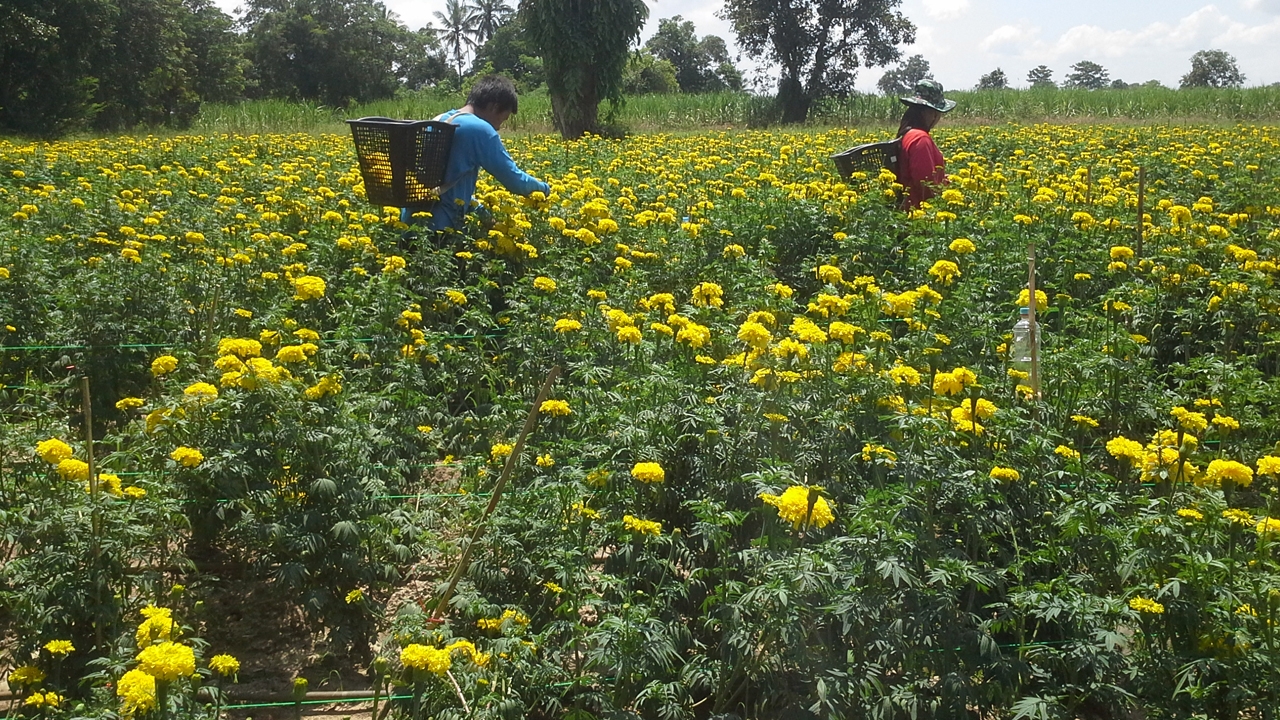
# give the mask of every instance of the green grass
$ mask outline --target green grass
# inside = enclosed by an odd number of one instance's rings
[[[1280,119],[1280,86],[1236,90],[1143,88],[1093,91],[1060,89],[948,92],[959,104],[947,119],[949,123],[980,124],[995,122],[1204,122],[1267,121]],[[401,118],[429,118],[464,103],[462,94],[414,93],[344,109],[278,100],[249,101],[232,105],[206,104],[192,127],[197,133],[346,132],[343,119],[370,116]],[[739,92],[701,95],[652,95],[627,98],[612,121],[631,132],[686,131],[766,124],[771,116],[769,98]],[[892,97],[861,95],[820,102],[811,113],[810,125],[821,127],[895,124],[903,107]],[[549,95],[543,90],[522,96],[520,112],[503,128],[506,133],[542,133],[554,131]]]

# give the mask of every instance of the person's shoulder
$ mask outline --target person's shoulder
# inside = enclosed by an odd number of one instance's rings
[[[458,131],[470,136],[481,138],[497,137],[498,133],[489,122],[469,113],[465,114],[459,114],[455,116],[454,122],[458,127]]]
[[[902,138],[903,145],[913,144],[927,140],[931,142],[932,140],[928,132],[924,130],[916,128],[911,128]]]

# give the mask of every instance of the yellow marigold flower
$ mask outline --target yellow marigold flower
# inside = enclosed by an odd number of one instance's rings
[[[1071,416],[1071,420],[1082,427],[1093,428],[1099,427],[1099,424],[1097,420],[1089,416],[1081,414],[1075,414]]]
[[[862,460],[865,462],[877,462],[891,467],[895,465],[897,458],[896,453],[884,446],[871,443],[864,443],[861,453]]]
[[[1048,308],[1048,296],[1043,290],[1036,289],[1036,312],[1042,312]],[[1028,306],[1029,296],[1029,290],[1023,287],[1016,301],[1018,306]]]
[[[1054,453],[1068,460],[1078,460],[1081,456],[1080,452],[1065,445],[1059,445],[1054,449]]]
[[[318,400],[328,396],[336,394],[342,390],[342,386],[337,377],[332,375],[323,377],[315,386],[307,388],[304,392],[305,397],[311,400]]]
[[[646,484],[661,483],[665,481],[665,471],[657,462],[637,462],[631,470],[632,477]]]
[[[178,361],[176,357],[169,355],[163,355],[154,359],[149,367],[154,376],[161,376],[169,373],[175,370],[178,365]]]
[[[745,254],[745,249],[740,244],[728,244],[723,249],[723,257],[728,258],[742,258]]]
[[[642,337],[641,331],[637,328],[633,326],[624,326],[617,329],[616,338],[619,342],[633,344],[637,344],[641,341]]]
[[[556,321],[554,325],[554,331],[564,334],[577,331],[582,328],[582,324],[577,320],[570,318],[561,318]]]
[[[1016,469],[997,466],[990,470],[989,475],[991,478],[1002,482],[1016,482],[1021,478],[1020,474]]]
[[[64,657],[75,651],[73,643],[68,640],[53,640],[46,643],[43,647],[52,655],[56,657]]]
[[[132,397],[127,397],[121,399],[115,403],[116,409],[123,411],[140,408],[146,403],[142,398]]]
[[[37,443],[36,450],[36,454],[45,462],[55,466],[64,460],[73,456],[73,449],[68,444],[61,440],[56,438],[52,438]]]
[[[548,468],[555,466],[555,459],[549,454],[538,455],[535,461],[536,467]]]
[[[714,307],[718,308],[723,306],[723,290],[720,285],[709,282],[703,282],[695,286],[692,292],[692,301],[695,306],[704,307]]]
[[[1181,508],[1175,512],[1178,516],[1191,521],[1202,521],[1204,518],[1203,514],[1199,511],[1191,508]]]
[[[766,287],[769,291],[782,298],[790,298],[793,296],[794,290],[789,286],[782,283],[775,283]]]
[[[832,321],[828,329],[828,333],[830,338],[843,343],[850,344],[854,343],[858,334],[866,334],[864,328],[840,321]]]
[[[963,255],[972,253],[976,251],[976,245],[968,238],[958,238],[949,243],[949,250],[959,255]]]
[[[642,536],[647,535],[660,536],[662,531],[662,526],[660,522],[640,519],[628,514],[624,516],[623,520],[624,528],[629,531],[636,533]]]
[[[295,291],[294,300],[307,300],[323,298],[325,296],[326,284],[322,278],[316,276],[304,275],[295,278],[291,281]]]
[[[1075,273],[1073,276],[1073,280],[1078,281],[1087,281],[1092,279],[1092,275],[1089,273]]]
[[[921,375],[916,369],[906,365],[898,365],[888,371],[888,375],[896,384],[901,385],[916,386],[921,383]]]
[[[823,330],[810,320],[802,316],[796,316],[789,327],[792,334],[802,342],[818,344],[824,343],[828,340],[827,335]]]
[[[1247,526],[1253,526],[1255,523],[1254,517],[1247,511],[1233,508],[1225,510],[1221,513],[1222,517],[1232,523]]]
[[[818,279],[824,283],[833,284],[840,284],[843,280],[842,272],[840,268],[832,265],[822,265],[817,268],[816,273]]]
[[[793,356],[803,360],[808,357],[808,347],[801,343],[791,338],[783,338],[771,351],[774,356],[780,358],[785,359]]]
[[[309,356],[315,355],[319,348],[313,343],[304,343],[300,345],[283,346],[276,353],[276,361],[283,363],[297,363],[306,362]]]
[[[1132,609],[1141,613],[1154,614],[1163,614],[1166,608],[1160,603],[1153,600],[1140,597],[1136,597],[1129,600],[1129,607]]]
[[[961,272],[959,266],[953,261],[943,259],[935,262],[928,272],[932,276],[945,285],[949,285],[956,278],[961,276]]]
[[[1228,480],[1240,487],[1247,487],[1251,485],[1253,480],[1253,470],[1248,466],[1236,461],[1221,459],[1212,460],[1204,474],[1204,484],[1219,486],[1223,480]]]
[[[320,337],[316,331],[306,328],[299,328],[293,332],[293,335],[299,339],[308,342],[318,342]],[[292,321],[286,320],[286,324],[292,327]]]
[[[504,443],[496,443],[491,446],[490,455],[490,459],[495,462],[512,454],[515,445]]]
[[[957,379],[955,375],[949,372],[939,372],[934,375],[933,390],[937,395],[956,395],[963,391],[963,384]]]
[[[1120,245],[1122,246],[1111,246],[1109,253],[1111,260],[1124,261],[1131,260],[1135,255],[1134,251],[1131,247]]]
[[[540,407],[540,412],[556,417],[567,416],[573,412],[567,402],[562,400],[553,399],[544,401]]]
[[[1280,457],[1270,456],[1265,456],[1257,460],[1257,470],[1256,474],[1260,476],[1268,475],[1275,476],[1280,476]]]
[[[400,661],[403,666],[415,670],[428,671],[442,676],[451,668],[451,656],[448,650],[414,643],[402,648],[400,655]]]
[[[688,343],[691,347],[696,349],[701,347],[710,341],[711,337],[710,329],[704,326],[694,322],[687,322],[677,333],[675,338],[677,342],[681,342]]]
[[[209,669],[215,673],[222,676],[227,677],[236,675],[240,668],[240,663],[234,656],[227,654],[219,654],[212,657],[209,662]]]
[[[137,500],[146,496],[146,490],[142,488],[134,486],[129,486],[131,487],[124,488],[122,492],[124,497],[133,500]]]
[[[809,488],[802,486],[791,486],[780,495],[763,493],[759,496],[764,503],[777,508],[779,518],[792,524],[798,530],[807,520],[809,525],[821,529],[833,521],[834,517],[830,506],[826,499]],[[810,511],[810,493],[815,493],[812,510]]]
[[[73,458],[68,458],[59,462],[56,469],[60,476],[67,480],[80,481],[87,481],[89,477],[89,466],[86,462]]]
[[[196,382],[184,389],[184,395],[189,398],[195,399],[201,402],[208,402],[218,398],[218,391],[216,387],[208,383],[200,382]]]
[[[1255,530],[1258,535],[1275,535],[1280,534],[1280,518],[1265,517],[1257,523]]]
[[[1106,443],[1106,449],[1111,455],[1117,459],[1126,459],[1139,466],[1145,459],[1145,454],[1141,443],[1126,438],[1122,436],[1114,438]]]
[[[219,357],[231,355],[243,360],[261,355],[262,345],[258,340],[243,338],[225,338],[219,341],[218,348]]]
[[[769,330],[761,323],[748,320],[740,325],[737,335],[738,339],[741,340],[754,348],[761,349],[767,347],[772,340],[772,336]]]
[[[1200,434],[1207,428],[1208,424],[1206,416],[1202,413],[1187,410],[1185,407],[1178,406],[1171,409],[1171,415],[1179,421],[1179,425],[1187,432],[1195,434]]]
[[[27,687],[38,685],[43,682],[46,676],[44,672],[35,666],[28,665],[18,667],[11,671],[7,679],[9,685],[17,687]]]
[[[193,468],[199,465],[203,462],[204,458],[203,454],[197,449],[184,446],[180,446],[171,453],[170,458],[184,467]]]
[[[1239,430],[1240,426],[1239,422],[1232,417],[1224,415],[1217,415],[1210,421],[1221,431]]]
[[[588,297],[593,300],[602,301],[607,299],[607,295],[606,291],[595,289],[589,289],[587,292]]]
[[[125,718],[132,718],[138,714],[145,714],[156,708],[156,678],[140,669],[134,669],[125,673],[117,683],[116,694],[121,700],[121,715]]]
[[[533,282],[533,287],[538,290],[549,293],[555,292],[557,288],[557,283],[551,278],[544,276],[537,276]]]
[[[137,656],[138,668],[162,682],[171,682],[183,677],[190,677],[196,673],[194,653],[191,647],[170,641],[166,641],[144,647]]]
[[[390,255],[385,258],[382,273],[387,274],[394,273],[405,269],[407,265],[405,258],[395,255]]]

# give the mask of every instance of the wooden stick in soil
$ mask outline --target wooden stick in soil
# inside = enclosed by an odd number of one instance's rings
[[[1145,190],[1145,170],[1144,166],[1139,166],[1138,173],[1137,216],[1136,247],[1137,258],[1141,259],[1143,253],[1143,249],[1145,229],[1144,210]]]
[[[97,605],[101,607],[100,586],[97,575],[99,566],[100,548],[101,520],[98,499],[98,476],[96,470],[91,402],[90,381],[87,376],[81,376],[82,408],[88,470],[89,491],[92,509],[91,514],[91,545],[95,578],[94,582]],[[103,643],[101,623],[95,620],[95,648],[101,648]]]
[[[561,371],[560,366],[553,366],[539,392],[528,414],[515,446],[507,459],[502,472],[493,489],[489,503],[476,526],[470,539],[464,549],[458,563],[453,572],[448,586],[438,602],[429,622],[434,623],[442,623],[448,602],[469,562],[472,551],[483,534],[488,520],[498,504],[505,486],[522,451],[527,437],[536,423],[542,403],[546,400],[554,383]]]
[[[1030,380],[1033,395],[1036,399],[1040,399],[1040,385],[1037,314],[1036,289],[1035,254],[1034,242],[1028,245],[1028,271],[1029,313],[1030,351],[1031,357]]]

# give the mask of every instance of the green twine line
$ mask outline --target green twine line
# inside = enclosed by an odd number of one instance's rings
[[[170,342],[168,343],[132,343],[112,345],[36,345],[14,346],[0,346],[0,352],[17,351],[66,350],[121,349],[141,349],[177,347],[180,343]],[[457,334],[434,336],[439,339],[446,340],[465,340],[481,338],[491,339],[505,337],[507,333],[503,332],[467,334]],[[370,343],[389,339],[383,338],[333,338],[329,339],[321,339],[320,343],[336,343],[345,342]]]
[[[221,706],[223,710],[277,707],[287,707],[297,705],[340,704],[367,703],[376,699],[372,696],[364,698],[343,698],[324,700],[311,700],[258,703],[230,704]],[[540,686],[553,688],[566,687],[571,687],[593,678],[580,678],[576,680],[548,684]],[[413,699],[413,695],[400,695],[378,696],[378,699],[387,701]],[[612,681],[616,678],[602,678],[606,682]]]

